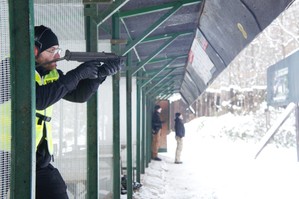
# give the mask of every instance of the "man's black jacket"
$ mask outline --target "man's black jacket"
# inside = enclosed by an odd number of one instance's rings
[[[73,102],[77,102],[81,103],[85,102],[97,91],[98,87],[106,78],[92,79],[86,79],[82,80],[76,85],[74,85],[75,90],[68,90],[64,82],[59,79],[63,78],[67,78],[62,71],[57,69],[59,76],[58,80],[48,84],[40,86],[36,81],[36,110],[42,110],[52,105],[58,101],[63,98],[64,99]],[[46,75],[50,71],[46,71],[42,66],[36,68],[37,72],[42,76]]]
[[[152,127],[153,133],[157,133],[162,127],[162,122],[160,118],[160,113],[156,111],[155,111],[152,116]]]

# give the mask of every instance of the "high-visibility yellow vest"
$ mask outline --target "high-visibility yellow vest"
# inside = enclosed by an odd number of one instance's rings
[[[10,152],[11,150],[11,100],[10,100],[0,104],[0,150]]]
[[[37,117],[36,118],[36,149],[41,140],[43,136],[43,132],[44,124],[45,123],[47,132],[45,140],[46,139],[48,143],[48,149],[51,156],[53,153],[53,146],[52,133],[52,129],[51,122],[46,122],[43,119],[40,123],[39,119],[41,118]],[[42,77],[41,77],[37,71],[35,73],[35,79],[36,81],[40,86],[45,85],[49,83],[51,83],[55,81],[59,78],[59,74],[57,70],[51,70],[50,73]],[[37,110],[36,112],[44,116],[51,118],[53,109],[52,110],[52,105],[44,110]]]

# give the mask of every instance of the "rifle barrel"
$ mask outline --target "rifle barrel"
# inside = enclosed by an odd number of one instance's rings
[[[121,57],[113,53],[95,52],[71,52],[68,50],[66,50],[65,56],[64,58],[68,61],[73,61],[84,62],[94,60],[104,61],[108,59],[114,59],[121,58]]]
[[[123,62],[125,59],[125,57],[123,56],[119,56],[114,53],[96,52],[71,52],[68,50],[66,50],[65,55],[65,56],[51,61],[40,64],[35,67],[37,67],[55,62],[61,61],[62,60],[73,61],[84,62],[94,60],[102,61],[103,62],[106,60],[111,59],[115,59],[120,58]]]

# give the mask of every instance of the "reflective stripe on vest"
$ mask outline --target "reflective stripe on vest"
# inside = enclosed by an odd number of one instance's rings
[[[11,150],[11,100],[10,100],[0,104],[0,115],[1,113],[0,120],[0,151],[5,151],[10,152]]]
[[[51,123],[52,122],[43,120],[41,122],[39,117],[36,117],[36,149],[41,140],[43,136],[43,130],[45,121],[46,123],[46,128],[47,132],[46,139],[48,143],[48,149],[51,156],[53,153],[53,147],[52,132],[52,128]],[[59,74],[57,70],[52,70],[50,73],[42,77],[41,77],[37,71],[35,73],[35,79],[36,81],[40,86],[45,85],[49,83],[51,83],[55,81],[59,78]],[[43,110],[36,110],[37,113],[47,117],[51,117],[52,115],[52,106],[49,107]]]

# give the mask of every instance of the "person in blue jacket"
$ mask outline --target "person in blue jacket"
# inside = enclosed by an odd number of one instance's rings
[[[181,158],[181,154],[183,146],[183,137],[185,137],[185,128],[183,122],[183,117],[181,113],[177,112],[176,114],[175,112],[175,138],[177,142],[177,144],[175,156],[175,163],[178,164],[182,164]]]

